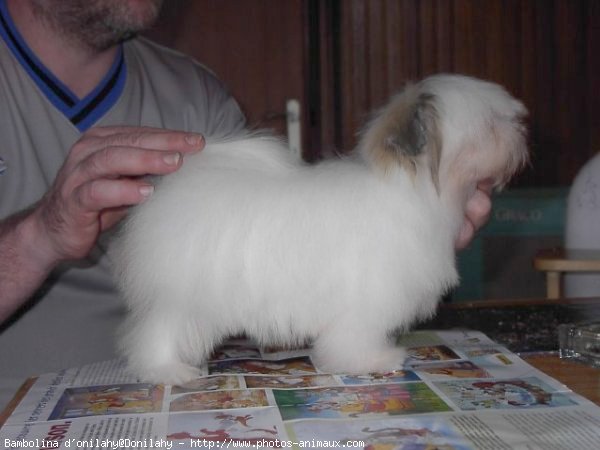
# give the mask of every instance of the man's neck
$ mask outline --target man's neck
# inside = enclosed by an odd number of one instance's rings
[[[29,0],[7,0],[7,5],[13,21],[26,43],[46,67],[79,98],[83,98],[97,86],[111,67],[118,49],[116,46],[103,51],[97,51],[78,45],[67,38],[35,15]]]

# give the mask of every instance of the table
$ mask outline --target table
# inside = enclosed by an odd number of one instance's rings
[[[15,394],[15,395],[5,408],[0,414],[0,428],[4,424],[15,408],[16,408],[27,392],[35,382],[37,378],[33,377],[26,380]]]
[[[587,398],[600,406],[600,369],[587,366],[581,363],[572,360],[560,359],[555,353],[539,353],[541,354],[522,355],[523,359],[529,364],[566,385],[573,391]]]
[[[586,298],[550,300],[545,298],[540,299],[496,300],[485,300],[468,302],[446,303],[441,305],[436,316],[418,327],[425,329],[446,329],[463,328],[481,331],[493,340],[505,346],[514,353],[519,354],[558,350],[558,325],[568,323],[577,323],[594,320],[600,321],[600,298]]]

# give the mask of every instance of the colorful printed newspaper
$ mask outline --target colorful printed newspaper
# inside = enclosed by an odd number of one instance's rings
[[[410,350],[403,371],[363,375],[334,375],[320,372],[311,362],[308,351],[279,352],[260,349],[248,341],[232,341],[223,346],[203,369],[203,376],[179,387],[142,383],[127,375],[121,362],[109,361],[40,376],[0,431],[0,445],[8,449],[33,448],[37,449],[222,448],[331,448],[339,447],[373,449],[513,449],[566,450],[598,448],[600,440],[600,408],[524,362],[517,356],[479,332],[461,331],[419,331],[403,337],[399,343]]]

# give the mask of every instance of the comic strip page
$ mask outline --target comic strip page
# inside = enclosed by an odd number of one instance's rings
[[[406,348],[409,355],[401,371],[360,375],[323,373],[312,362],[309,349],[286,351],[260,348],[248,340],[234,340],[223,345],[201,369],[202,376],[183,385],[176,386],[142,383],[128,375],[121,361],[108,361],[40,376],[0,431],[0,440],[5,448],[175,448],[179,449],[236,447],[283,448],[343,447],[373,449],[554,449],[594,448],[600,440],[600,408],[524,362],[517,356],[479,332],[463,331],[418,331],[402,337],[397,344]]]

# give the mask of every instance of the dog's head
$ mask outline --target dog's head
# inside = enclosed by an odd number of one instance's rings
[[[364,130],[358,147],[363,156],[377,169],[389,173],[399,169],[408,171],[412,176],[430,176],[438,192],[447,189],[463,191],[474,186],[479,180],[492,179],[495,186],[502,187],[528,160],[526,141],[526,131],[523,120],[527,114],[526,108],[497,84],[458,75],[435,75],[415,84],[409,85],[386,106],[377,113]]]

